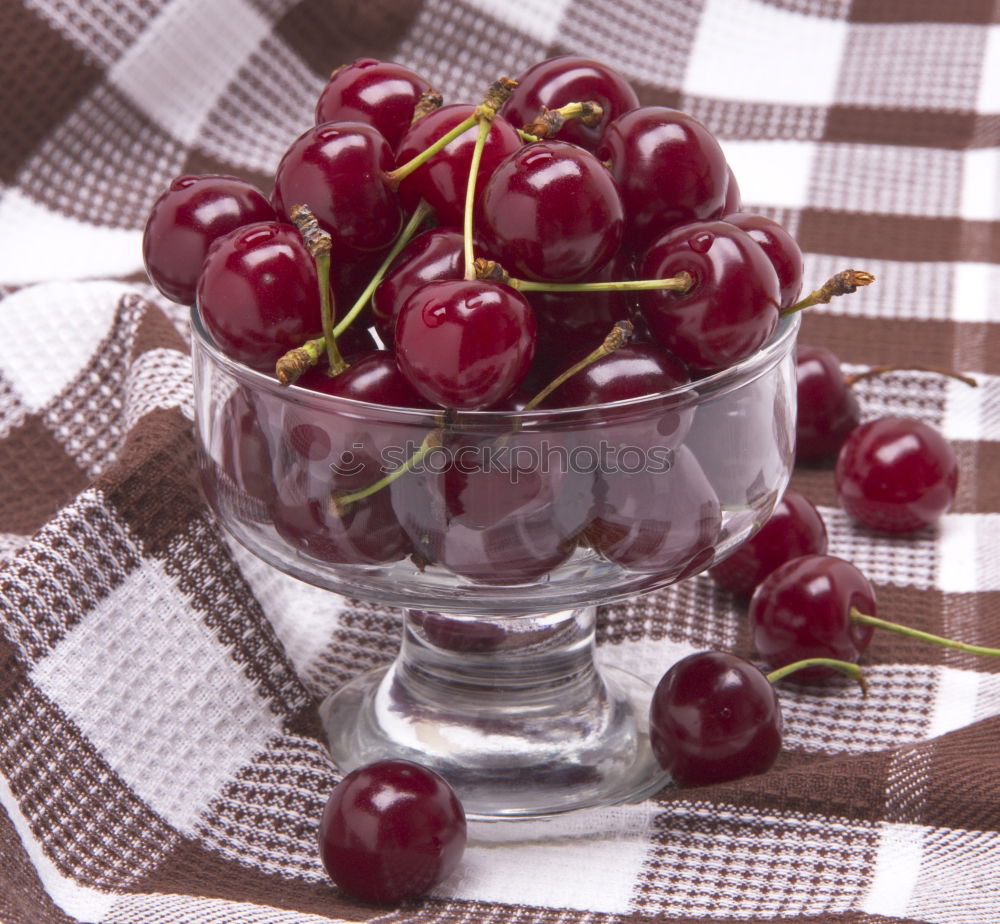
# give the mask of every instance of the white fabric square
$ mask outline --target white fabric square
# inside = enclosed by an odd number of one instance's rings
[[[470,0],[470,4],[495,19],[511,26],[532,39],[547,44],[553,43],[559,34],[559,26],[563,13],[570,4],[570,0],[519,0],[513,3],[506,0]]]
[[[9,189],[0,201],[0,284],[19,285],[44,280],[90,279],[104,277],[122,277],[143,271],[141,248],[142,231],[95,226],[50,210],[17,190]]]
[[[198,137],[202,122],[212,109],[221,90],[227,85],[270,30],[270,24],[251,4],[242,0],[214,0],[210,4],[194,0],[173,0],[146,29],[124,57],[119,60],[110,73],[110,80],[146,114],[180,141],[191,145]]]
[[[1000,377],[976,372],[974,376],[979,386],[973,389],[958,381],[949,381],[946,390],[947,397],[946,414],[942,424],[942,433],[948,440],[991,441],[1000,441]]]
[[[655,817],[661,809],[653,802],[577,812],[547,821],[506,821],[502,823],[471,823],[469,841],[459,871],[432,893],[442,897],[617,914],[628,912],[632,895],[647,854]]]
[[[938,582],[939,589],[947,593],[968,593],[1000,590],[1000,574],[995,566],[1000,557],[1000,514],[992,513],[970,514],[945,514],[940,521],[939,547],[940,551]]]
[[[914,890],[920,872],[923,837],[926,829],[921,826],[889,823],[882,823],[879,827],[879,841],[874,875],[868,892],[861,906],[863,912],[891,917],[905,917],[909,900]]]
[[[781,140],[767,141],[725,140],[721,144],[728,161],[739,183],[742,199],[747,205],[798,208],[808,205],[807,195],[814,163],[817,153],[817,145],[812,142]]]
[[[116,772],[163,819],[183,833],[192,833],[198,816],[228,779],[280,730],[280,718],[257,693],[255,686],[186,600],[158,561],[150,560],[96,605],[33,670],[33,680],[45,694],[60,706]]]
[[[848,26],[845,22],[802,15],[755,0],[707,0],[690,56],[683,87],[686,93],[719,98],[807,105],[827,105],[833,103]]]
[[[995,24],[988,27],[982,64],[976,108],[979,113],[1000,113],[1000,25]]]
[[[951,291],[951,316],[955,321],[982,322],[1000,318],[1000,306],[997,302],[996,292],[1000,292],[1000,268],[992,264],[978,263],[955,263],[953,270],[953,283]]]
[[[962,188],[960,214],[963,219],[991,221],[1000,218],[1000,148],[980,148],[963,152]],[[1000,72],[996,78],[1000,82]]]
[[[86,283],[52,282],[21,289],[4,299],[2,313],[4,336],[0,338],[0,369],[30,411],[39,411],[61,392],[78,374],[110,331],[119,301],[128,290],[126,285],[114,282],[95,281]],[[58,356],[58,362],[49,360]]]

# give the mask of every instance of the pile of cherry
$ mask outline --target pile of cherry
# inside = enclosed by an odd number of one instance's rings
[[[864,273],[798,301],[803,264],[796,242],[774,221],[741,212],[738,187],[716,140],[695,118],[664,107],[643,107],[623,77],[597,62],[565,55],[533,66],[513,83],[498,81],[482,105],[442,105],[425,80],[400,65],[365,59],[335,71],[317,103],[317,124],[294,141],[278,166],[271,198],[238,178],[180,176],[154,204],[143,240],[149,278],[168,298],[197,305],[204,325],[222,352],[241,363],[307,389],[373,403],[428,410],[524,409],[551,382],[586,359],[612,375],[577,375],[544,394],[543,407],[590,405],[666,391],[750,357],[771,337],[781,315],[870,282]],[[723,651],[695,654],[670,667],[655,691],[649,724],[656,757],[679,785],[699,785],[766,771],[781,750],[781,712],[772,684],[788,674],[816,682],[843,672],[863,681],[856,664],[878,625],[874,591],[849,562],[827,555],[823,520],[809,501],[790,489],[759,533],[709,573],[722,587],[750,600],[748,613],[755,649],[772,673]],[[863,526],[900,533],[930,526],[950,506],[958,484],[955,455],[940,435],[922,423],[893,418],[861,424],[857,404],[833,354],[816,348],[798,348],[798,460],[836,459],[836,485],[844,509]],[[448,784],[422,766],[387,760],[350,773],[331,795],[321,825],[321,854],[333,879],[356,898],[387,904],[423,893],[454,870],[465,843],[465,816]],[[412,551],[405,539],[384,529],[388,509],[383,490],[342,509],[343,534],[305,543],[311,554],[348,564],[391,561]],[[275,508],[273,469],[249,396],[239,391],[227,403],[229,472],[242,490]],[[317,534],[308,505],[285,504],[279,530],[292,542]],[[514,582],[536,578],[571,552],[559,545],[551,559],[502,575]],[[378,470],[369,464],[360,476],[322,489],[364,493]],[[612,329],[632,336],[608,355],[595,355]],[[969,650],[993,652],[907,630],[910,634]],[[597,531],[587,536],[611,560]]]

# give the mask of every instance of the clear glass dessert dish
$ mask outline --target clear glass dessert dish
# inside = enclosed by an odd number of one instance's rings
[[[224,527],[254,554],[287,573],[330,591],[404,609],[402,649],[392,666],[357,678],[332,694],[320,708],[332,756],[343,772],[388,755],[415,760],[444,775],[472,817],[538,816],[641,798],[666,781],[649,749],[647,713],[652,690],[638,677],[594,663],[595,604],[618,601],[671,584],[708,568],[750,536],[769,514],[787,484],[793,460],[796,315],[786,317],[760,352],[731,368],[668,392],[598,406],[522,413],[422,411],[369,404],[288,386],[230,360],[217,349],[192,311],[193,353],[200,473],[205,495]]]

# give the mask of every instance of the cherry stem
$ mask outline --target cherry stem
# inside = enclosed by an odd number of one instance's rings
[[[527,132],[523,129],[516,129],[517,132],[522,141],[526,143],[533,143],[542,140],[539,136],[534,135]]]
[[[600,346],[581,360],[559,375],[539,392],[524,406],[523,411],[530,411],[536,407],[555,390],[570,378],[603,357],[611,354],[628,342],[633,332],[633,325],[627,320],[617,321]]]
[[[815,305],[828,303],[835,297],[853,293],[860,287],[868,286],[874,282],[876,278],[873,274],[863,271],[847,269],[832,277],[822,286],[794,304],[780,311],[779,316],[783,317]]]
[[[491,109],[494,115],[516,86],[516,82],[506,77],[500,77],[489,89],[485,95],[483,103],[469,116],[424,150],[402,165],[387,173],[386,177],[393,189],[396,189],[403,180],[466,131],[476,125],[482,115],[481,109]]]
[[[290,210],[290,216],[300,233],[316,265],[321,311],[321,320],[329,366],[329,375],[334,376],[345,370],[347,366],[337,347],[333,332],[333,324],[335,308],[330,285],[330,254],[332,243],[331,235],[320,227],[315,216],[310,208],[303,204],[294,204]]]
[[[519,291],[530,292],[574,292],[578,293],[616,291],[670,290],[683,294],[689,291],[694,285],[694,278],[685,271],[680,271],[676,277],[657,280],[632,280],[585,283],[559,283],[525,280],[512,277],[495,261],[479,258],[474,261],[476,274],[476,278],[505,284]]]
[[[559,131],[568,119],[579,119],[584,125],[595,126],[603,116],[605,110],[595,101],[591,101],[572,102],[556,109],[550,109],[543,106],[537,117],[531,122],[523,126],[524,133],[531,135],[535,141],[551,137]]]
[[[970,653],[988,656],[1000,656],[1000,649],[984,647],[949,639],[906,626],[890,622],[862,613],[855,607],[851,607],[849,612],[852,621],[860,624],[889,630],[911,638]]]
[[[813,667],[828,667],[839,671],[860,685],[864,698],[868,697],[868,684],[861,669],[857,664],[835,659],[818,657],[801,660],[781,667],[766,674],[766,679],[773,685],[796,671]]]
[[[417,120],[441,107],[443,103],[443,97],[441,93],[431,88],[423,92],[415,104],[411,124],[417,121]]]
[[[441,445],[440,430],[434,430],[427,434],[416,452],[400,466],[366,487],[350,493],[336,492],[331,493],[330,502],[334,511],[338,516],[342,516],[348,507],[355,502],[371,496],[389,485],[418,464],[431,449]]]
[[[481,112],[477,137],[471,160],[464,207],[463,242],[465,269],[464,278],[469,281],[476,279],[473,233],[473,211],[478,172],[487,137],[492,126],[493,110],[483,107],[478,107]]]
[[[845,386],[851,387],[860,381],[892,372],[914,371],[932,373],[954,379],[972,387],[978,387],[978,381],[973,377],[942,368],[919,365],[900,366],[896,365],[883,365],[844,377]]]
[[[334,339],[342,335],[365,306],[395,259],[433,210],[422,199],[407,224],[400,233],[386,257],[350,310],[333,329]],[[276,363],[275,374],[280,384],[287,386],[293,384],[307,369],[316,364],[326,348],[326,337],[322,336],[308,341],[301,346],[285,353]]]

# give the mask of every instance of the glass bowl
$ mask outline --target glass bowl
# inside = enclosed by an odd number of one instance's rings
[[[521,413],[411,410],[355,401],[279,385],[273,378],[232,361],[215,348],[194,309],[192,317],[196,426],[201,481],[207,500],[228,532],[257,556],[292,576],[338,593],[405,609],[402,648],[393,665],[354,679],[319,707],[332,755],[342,772],[388,755],[411,759],[433,768],[450,780],[471,817],[539,816],[643,797],[664,784],[648,744],[649,685],[624,671],[598,667],[594,660],[595,606],[653,591],[706,569],[748,538],[769,515],[788,482],[794,455],[796,314],[782,320],[764,349],[738,365],[668,392],[590,407]]]

